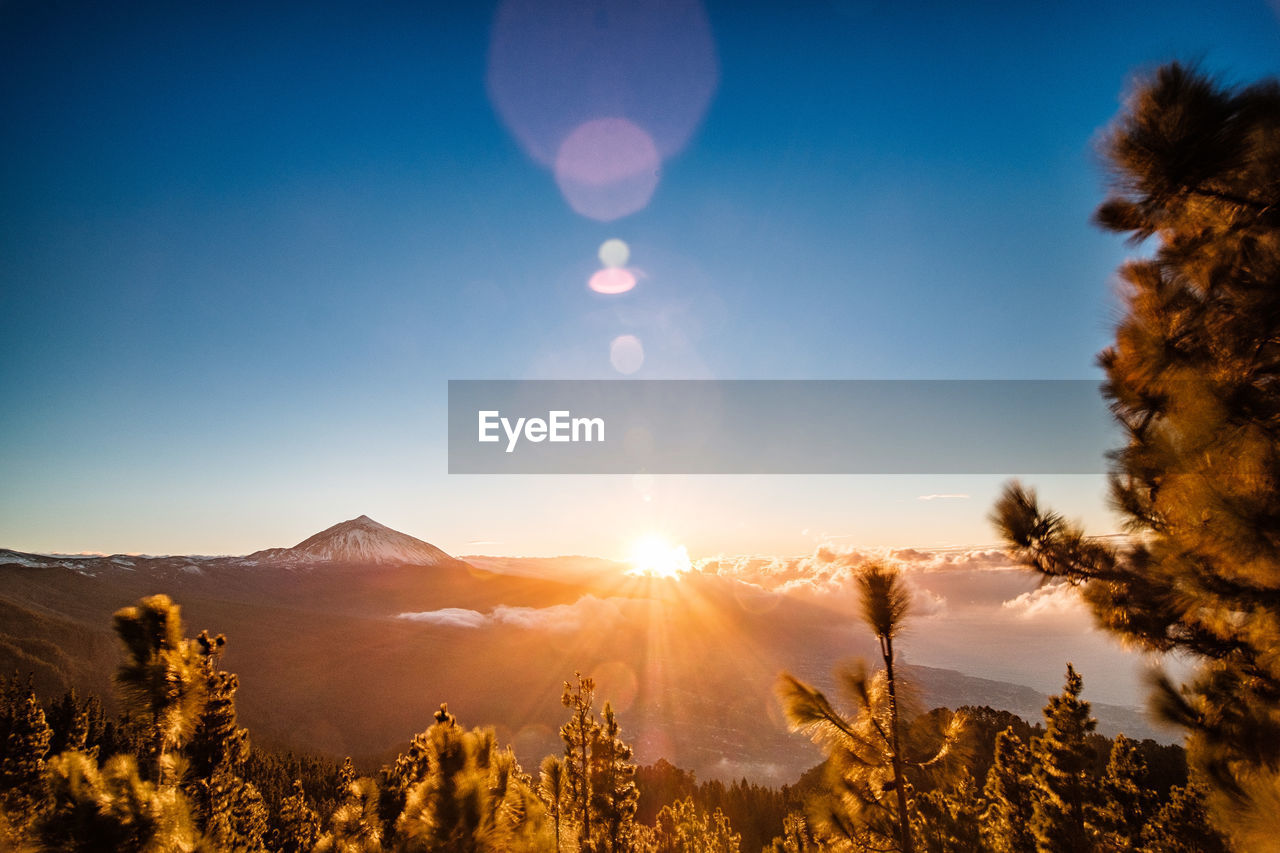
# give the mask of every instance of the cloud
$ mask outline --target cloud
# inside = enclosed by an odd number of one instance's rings
[[[485,615],[477,611],[463,608],[444,608],[438,610],[414,612],[401,612],[396,618],[450,627],[471,628],[483,627],[489,620]]]
[[[401,612],[396,618],[411,621],[460,628],[478,628],[499,625],[506,625],[529,630],[576,631],[591,623],[612,622],[620,618],[622,614],[618,598],[601,599],[591,595],[585,595],[572,604],[563,604],[540,608],[518,606],[498,605],[488,613],[462,608],[445,608],[431,611]]]
[[[730,578],[777,593],[806,592],[816,594],[848,591],[861,566],[872,560],[884,560],[898,565],[906,575],[940,572],[977,571],[1015,568],[1016,564],[1000,549],[966,548],[931,550],[912,549],[864,550],[827,543],[819,546],[809,555],[799,557],[721,556],[700,560],[695,563],[695,571]]]
[[[968,500],[971,496],[967,494],[958,494],[931,494],[918,496],[918,500],[924,501],[943,500]]]
[[[622,614],[617,599],[600,599],[592,595],[585,595],[572,604],[564,604],[541,608],[520,607],[501,605],[493,610],[491,617],[494,621],[522,628],[561,631],[578,630],[588,623],[602,621],[609,622],[617,620]]]
[[[1028,621],[1088,619],[1089,611],[1078,590],[1069,584],[1055,584],[1043,586],[1002,602],[1001,608],[1015,618]]]

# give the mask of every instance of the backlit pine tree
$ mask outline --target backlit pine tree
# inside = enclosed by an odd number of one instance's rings
[[[566,794],[565,771],[564,762],[556,756],[546,756],[541,764],[539,786],[539,793],[553,823],[554,835],[554,850],[559,853],[561,846],[561,832],[562,810]]]
[[[984,848],[992,853],[1035,853],[1036,845],[1032,827],[1035,790],[1028,747],[1010,726],[996,736],[994,762],[988,772],[983,792],[986,805],[980,820],[981,836]]]
[[[808,824],[806,817],[801,812],[791,812],[783,819],[783,834],[773,840],[770,846],[766,848],[766,853],[826,853],[828,848],[817,839]]]
[[[46,758],[53,735],[30,681],[22,685],[16,675],[0,684],[0,810],[7,814],[8,833],[12,840],[26,837],[29,826],[45,806],[46,785],[44,776]]]
[[[1135,742],[1121,734],[1114,739],[1102,783],[1101,801],[1097,808],[1095,820],[1100,834],[1099,847],[1103,850],[1123,851],[1134,850],[1139,846],[1142,831],[1152,817],[1155,810],[1155,795],[1150,789],[1148,770]]]
[[[902,730],[904,720],[903,685],[895,670],[894,639],[907,612],[911,595],[897,570],[878,562],[864,566],[858,578],[862,618],[878,638],[884,667],[871,676],[861,662],[836,674],[838,685],[854,709],[853,717],[846,717],[818,690],[785,673],[777,689],[792,729],[804,732],[827,750],[827,795],[810,804],[810,826],[825,842],[853,850],[870,847],[913,853],[911,791],[908,770],[916,774],[943,762],[958,743],[966,722],[963,714],[952,714],[931,742],[918,744],[919,754],[909,754]]]
[[[203,631],[195,641],[203,658],[201,668],[205,684],[205,702],[190,738],[183,748],[188,764],[183,788],[193,806],[198,823],[211,843],[220,849],[257,853],[264,850],[264,836],[267,830],[267,810],[257,789],[241,777],[250,750],[248,729],[238,727],[235,703],[238,681],[235,675],[220,669],[219,660],[226,641],[222,634],[213,637]]]
[[[380,796],[379,809],[385,832],[389,834],[394,828],[395,823],[404,810],[409,789],[426,779],[430,769],[431,729],[414,734],[408,748],[391,764],[381,768],[379,782]],[[342,772],[354,775],[348,758]]]
[[[1099,623],[1149,651],[1186,653],[1202,663],[1198,674],[1185,686],[1161,682],[1156,707],[1187,730],[1190,763],[1209,781],[1211,812],[1243,849],[1256,849],[1280,836],[1280,592],[1280,85],[1273,78],[1245,88],[1227,88],[1184,66],[1171,63],[1136,85],[1103,145],[1114,172],[1114,191],[1096,214],[1101,226],[1151,244],[1152,254],[1123,265],[1125,311],[1112,346],[1099,355],[1107,379],[1103,392],[1124,432],[1125,444],[1111,455],[1111,495],[1133,536],[1119,547],[1086,538],[1082,530],[1039,506],[1034,493],[1015,483],[1009,486],[992,514],[1009,544],[1023,561],[1048,578],[1079,584]]]
[[[629,848],[630,835],[639,795],[634,781],[635,765],[631,762],[632,748],[621,739],[619,725],[611,705],[606,702],[592,741],[589,760],[591,809],[594,819],[595,833],[592,848],[597,853],[621,853]]]
[[[924,853],[963,853],[983,849],[981,837],[981,818],[983,811],[983,800],[975,782],[966,769],[962,769],[954,782],[917,795],[914,803],[915,819],[918,828],[916,835],[916,848]]]
[[[91,730],[95,722],[92,716],[93,706],[89,703],[80,701],[74,688],[70,688],[51,708],[47,717],[53,736],[49,748],[49,755],[56,755],[65,751],[75,751],[96,754],[97,746],[90,746]]]
[[[352,778],[346,785],[341,801],[328,821],[328,828],[314,848],[314,853],[383,853],[383,828],[378,809],[379,795],[377,784],[371,777]]]
[[[158,785],[141,777],[134,756],[116,755],[99,768],[93,757],[77,752],[66,752],[50,760],[47,778],[50,790],[50,808],[40,821],[38,831],[45,849],[74,853],[186,853],[197,850],[200,837],[185,797],[175,785]]]
[[[1215,830],[1210,820],[1206,804],[1206,788],[1195,781],[1173,788],[1169,798],[1141,831],[1140,853],[1230,853],[1230,848],[1222,835]]]
[[[279,821],[280,827],[274,834],[272,848],[275,853],[311,853],[320,838],[320,818],[316,811],[311,807],[300,780],[294,780],[292,789],[292,793],[281,801]]]
[[[1047,726],[1044,734],[1033,738],[1031,744],[1032,775],[1037,787],[1031,824],[1039,853],[1090,853],[1094,850],[1096,830],[1091,821],[1098,797],[1097,786],[1092,774],[1094,754],[1088,740],[1097,723],[1091,715],[1090,704],[1080,699],[1082,679],[1068,663],[1064,693],[1051,697],[1044,711]]]
[[[137,715],[147,729],[147,753],[144,768],[146,777],[166,785],[174,777],[170,751],[184,743],[194,728],[205,703],[207,686],[203,655],[197,644],[185,637],[179,607],[165,595],[155,595],[140,600],[138,604],[118,610],[114,616],[115,631],[124,645],[127,657],[116,673],[116,678],[126,710]]]
[[[710,815],[696,806],[692,798],[688,797],[665,806],[658,813],[648,848],[654,853],[740,853],[741,837],[731,827],[727,818],[718,808]]]
[[[560,734],[565,746],[564,767],[566,798],[566,816],[575,822],[579,847],[590,842],[593,836],[591,792],[591,775],[590,752],[599,728],[593,709],[595,684],[593,679],[575,672],[576,686],[565,682],[561,702],[570,711],[570,719],[561,727]]]
[[[510,749],[499,749],[492,729],[464,730],[443,705],[428,733],[427,776],[408,790],[405,808],[395,827],[395,848],[401,851],[456,851],[460,853],[502,853],[506,851],[551,852],[552,844],[544,808],[524,777]]]

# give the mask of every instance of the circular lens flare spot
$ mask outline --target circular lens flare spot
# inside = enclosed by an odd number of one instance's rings
[[[610,347],[610,361],[615,370],[625,375],[633,374],[641,368],[644,362],[644,352],[643,347],[639,339],[632,335],[622,335],[612,341]]]
[[[591,290],[601,294],[612,295],[624,293],[632,289],[636,283],[635,275],[623,268],[607,267],[593,274],[588,283]]]
[[[598,258],[605,267],[614,268],[624,267],[629,260],[630,252],[628,244],[619,238],[611,238],[602,243],[598,251]]]
[[[486,80],[489,96],[502,121],[535,162],[551,166],[566,135],[586,120],[621,113],[646,128],[663,158],[682,151],[702,120],[718,85],[719,65],[711,23],[701,0],[583,2],[579,0],[503,0],[498,6],[490,32]]]
[[[621,118],[601,118],[585,122],[570,133],[559,147],[555,163],[555,178],[564,198],[577,213],[599,221],[611,221],[636,212],[647,206],[657,185],[660,159],[656,146],[647,132],[632,122]]]
[[[597,686],[597,695],[607,697],[614,710],[620,712],[628,710],[632,705],[638,692],[638,680],[633,670],[625,663],[618,661],[609,661],[601,664],[593,670],[591,675]]]

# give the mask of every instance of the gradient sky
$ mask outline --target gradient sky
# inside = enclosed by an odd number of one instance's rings
[[[496,3],[100,3],[0,1],[0,464],[0,546],[36,551],[235,553],[294,543],[321,528],[362,513],[456,553],[625,555],[630,539],[654,530],[688,546],[690,553],[804,553],[820,541],[922,546],[993,541],[985,516],[1005,477],[462,477],[445,473],[446,381],[452,378],[614,378],[609,342],[628,333],[644,344],[643,378],[1092,378],[1116,314],[1111,273],[1129,249],[1087,222],[1105,187],[1094,145],[1133,74],[1173,58],[1192,60],[1234,82],[1280,72],[1280,13],[1268,1],[1102,3],[707,2],[710,53],[682,63],[657,25],[672,5],[543,3],[551,31],[577,8],[622,69],[591,89],[607,103],[619,85],[643,108],[663,157],[652,197],[641,210],[607,223],[574,212],[541,155],[495,105],[495,80],[521,79],[534,88],[529,110],[556,110],[563,94],[523,68],[491,69],[495,56],[537,57],[543,29],[491,51]],[[1102,532],[1112,529],[1100,477],[1031,477],[1050,502]],[[606,297],[586,289],[601,241],[625,239],[640,282],[629,294]]]

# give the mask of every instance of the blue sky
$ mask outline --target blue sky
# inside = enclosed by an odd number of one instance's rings
[[[1088,224],[1105,183],[1093,146],[1133,73],[1173,58],[1195,60],[1231,81],[1278,73],[1280,17],[1267,1],[1227,3],[707,3],[710,98],[667,41],[619,24],[625,4],[541,3],[552,31],[582,8],[629,64],[593,89],[607,102],[618,85],[641,107],[661,148],[666,114],[690,113],[688,141],[664,151],[653,196],[641,210],[606,223],[576,213],[495,100],[491,65],[498,4],[9,3],[0,4],[0,391],[0,545],[28,550],[234,553],[294,542],[329,524],[364,513],[455,552],[625,554],[627,541],[652,530],[687,544],[691,553],[801,553],[828,536],[865,544],[923,545],[991,541],[985,515],[1004,477],[707,477],[703,478],[451,477],[445,473],[445,397],[448,378],[611,378],[610,341],[629,333],[644,343],[644,378],[1090,378],[1115,316],[1111,273],[1129,249]],[[1100,477],[1032,477],[1052,503],[1100,528],[1108,528]],[[586,289],[601,241],[625,239],[640,282],[631,293],[606,297]],[[533,29],[513,55],[526,58],[547,46]],[[650,3],[655,21],[687,3]]]

